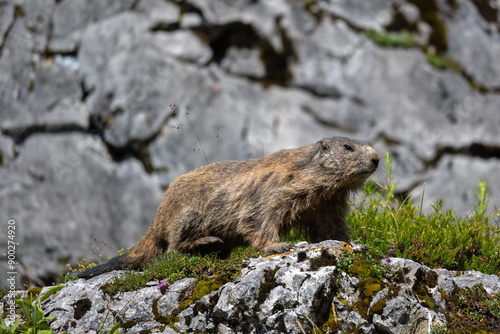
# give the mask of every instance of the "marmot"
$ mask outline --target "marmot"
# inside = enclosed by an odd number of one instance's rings
[[[296,225],[307,226],[312,243],[330,239],[349,241],[349,230],[345,221],[350,193],[362,186],[364,182],[377,168],[380,158],[377,152],[364,142],[341,137],[334,137],[321,140],[315,144],[303,147],[278,151],[262,158],[242,161],[226,161],[207,165],[178,177],[168,187],[153,222],[137,245],[127,253],[81,273],[78,277],[87,278],[113,270],[127,268],[138,269],[150,258],[159,254],[168,248],[191,253],[229,252],[235,246],[250,245],[258,250],[277,253],[289,250],[294,246],[279,242],[279,233]]]

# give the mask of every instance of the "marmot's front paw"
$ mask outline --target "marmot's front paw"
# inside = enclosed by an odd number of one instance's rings
[[[264,247],[263,251],[267,252],[276,253],[283,253],[288,251],[294,248],[294,245],[288,243],[282,242],[284,243],[277,243],[271,244],[265,247]]]

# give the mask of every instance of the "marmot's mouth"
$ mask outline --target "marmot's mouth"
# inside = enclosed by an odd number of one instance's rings
[[[375,167],[376,168],[366,169],[361,170],[359,174],[364,175],[369,175],[373,173],[374,173],[377,168]]]

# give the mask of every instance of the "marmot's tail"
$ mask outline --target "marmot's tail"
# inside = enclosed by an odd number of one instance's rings
[[[115,270],[124,269],[126,265],[124,261],[125,253],[124,255],[116,256],[106,263],[88,269],[76,275],[80,278],[91,278],[98,275]]]
[[[164,240],[162,243],[161,239],[154,229],[151,226],[141,239],[140,242],[127,253],[113,258],[108,262],[89,269],[77,275],[80,278],[90,278],[110,271],[124,269],[140,269],[145,263],[149,259],[160,254],[163,249],[167,249],[168,245]]]

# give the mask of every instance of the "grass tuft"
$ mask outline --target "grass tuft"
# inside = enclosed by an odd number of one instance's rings
[[[397,200],[394,195],[395,184],[389,175],[386,185],[381,185],[371,181],[367,182],[364,189],[364,194],[349,217],[350,225],[353,230],[352,239],[379,250],[390,256],[408,258],[433,268],[444,268],[452,270],[476,270],[488,274],[495,274],[500,275],[500,229],[489,222],[495,215],[485,215],[490,200],[485,181],[479,182],[476,190],[477,202],[471,215],[464,218],[458,217],[453,210],[443,211],[443,201],[439,200],[434,202],[432,212],[424,214],[420,208],[412,204],[411,199],[406,199],[402,202]],[[391,159],[387,156],[388,171],[391,171]]]
[[[147,282],[154,280],[166,280],[171,284],[176,281],[188,277],[195,278],[199,281],[204,280],[211,280],[225,283],[226,282],[232,281],[238,277],[244,264],[244,260],[264,254],[248,247],[246,248],[237,248],[233,250],[228,258],[224,259],[218,258],[216,254],[211,254],[202,256],[183,254],[173,250],[169,250],[161,255],[148,261],[143,269],[143,272],[131,271],[127,271],[123,277],[117,279],[112,283],[105,284],[101,288],[104,292],[115,294],[119,292],[130,291],[135,291],[145,286]]]

